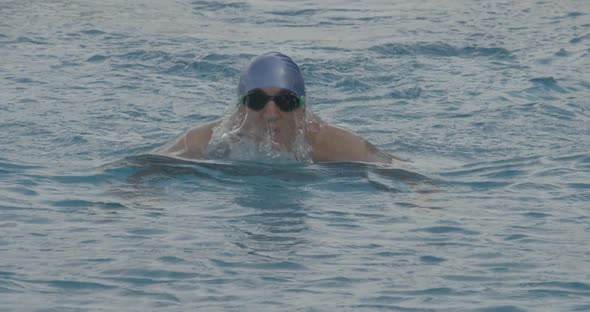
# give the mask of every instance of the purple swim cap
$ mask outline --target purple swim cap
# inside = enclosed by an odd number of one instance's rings
[[[305,88],[303,79],[298,66],[292,59],[285,55],[278,52],[269,52],[253,59],[242,72],[239,82],[238,89],[238,95],[241,96],[256,88],[271,87],[276,87],[289,90],[300,96],[305,96]]]

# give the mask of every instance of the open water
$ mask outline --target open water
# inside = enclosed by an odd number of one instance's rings
[[[406,1],[227,1],[1,0],[0,11],[0,311],[580,311],[590,311],[590,2],[586,0]],[[182,162],[146,154],[192,126],[217,119],[234,102],[239,71],[254,56],[274,49],[290,55],[302,68],[312,108],[323,120],[351,129],[388,152],[412,160],[392,168],[360,163],[304,164],[272,164],[222,161]]]

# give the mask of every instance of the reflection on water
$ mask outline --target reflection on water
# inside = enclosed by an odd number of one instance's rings
[[[253,254],[261,255],[286,256],[294,252],[299,245],[305,242],[305,238],[308,227],[306,223],[306,209],[305,200],[311,194],[300,189],[296,191],[280,184],[266,186],[258,185],[251,185],[245,188],[235,196],[234,201],[240,207],[249,208],[247,214],[241,215],[229,221],[232,225],[233,230],[242,234],[233,243]]]
[[[136,167],[136,171],[128,177],[129,187],[115,192],[131,201],[140,200],[143,195],[153,199],[157,196],[166,197],[166,188],[174,185],[176,194],[181,189],[195,197],[203,198],[202,202],[194,203],[201,207],[210,207],[216,205],[215,201],[207,200],[208,196],[215,195],[226,202],[225,207],[232,206],[237,208],[223,215],[222,223],[227,232],[225,235],[231,243],[250,254],[263,255],[288,255],[297,246],[304,242],[304,233],[308,228],[305,222],[306,212],[305,199],[312,195],[300,187],[306,182],[322,180],[322,176],[297,164],[277,166],[243,162],[197,161],[189,161],[153,155],[144,155],[127,158],[128,165]]]
[[[286,250],[301,243],[304,231],[308,228],[304,221],[312,201],[324,192],[334,192],[338,194],[361,191],[368,196],[372,194],[381,198],[388,198],[384,205],[391,201],[402,207],[427,208],[442,208],[431,201],[439,191],[438,183],[428,177],[404,169],[392,168],[374,164],[345,162],[314,164],[293,163],[289,164],[268,164],[238,161],[201,160],[191,161],[155,155],[140,155],[127,158],[121,165],[135,169],[127,177],[128,184],[116,193],[130,199],[145,202],[146,197],[155,202],[169,193],[185,193],[188,198],[197,196],[204,200],[193,204],[206,207],[218,204],[213,198],[224,198],[225,205],[233,205],[238,210],[231,213],[227,223],[234,230],[238,232],[235,244],[240,247],[255,252],[274,250]],[[186,199],[176,198],[181,201]]]

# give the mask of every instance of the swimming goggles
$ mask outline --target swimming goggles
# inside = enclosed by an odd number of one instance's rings
[[[254,89],[239,99],[239,103],[246,105],[249,108],[255,111],[261,111],[269,101],[273,100],[280,110],[284,112],[290,112],[295,110],[301,106],[305,106],[305,97],[299,96],[292,92],[288,91],[283,91],[275,95],[269,95],[259,89]]]

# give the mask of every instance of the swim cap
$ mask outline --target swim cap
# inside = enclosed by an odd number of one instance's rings
[[[254,58],[244,70],[241,75],[238,87],[238,95],[241,96],[256,88],[271,87],[276,87],[289,90],[300,96],[305,96],[305,91],[304,82],[298,66],[292,59],[285,55],[278,52],[270,52]]]

